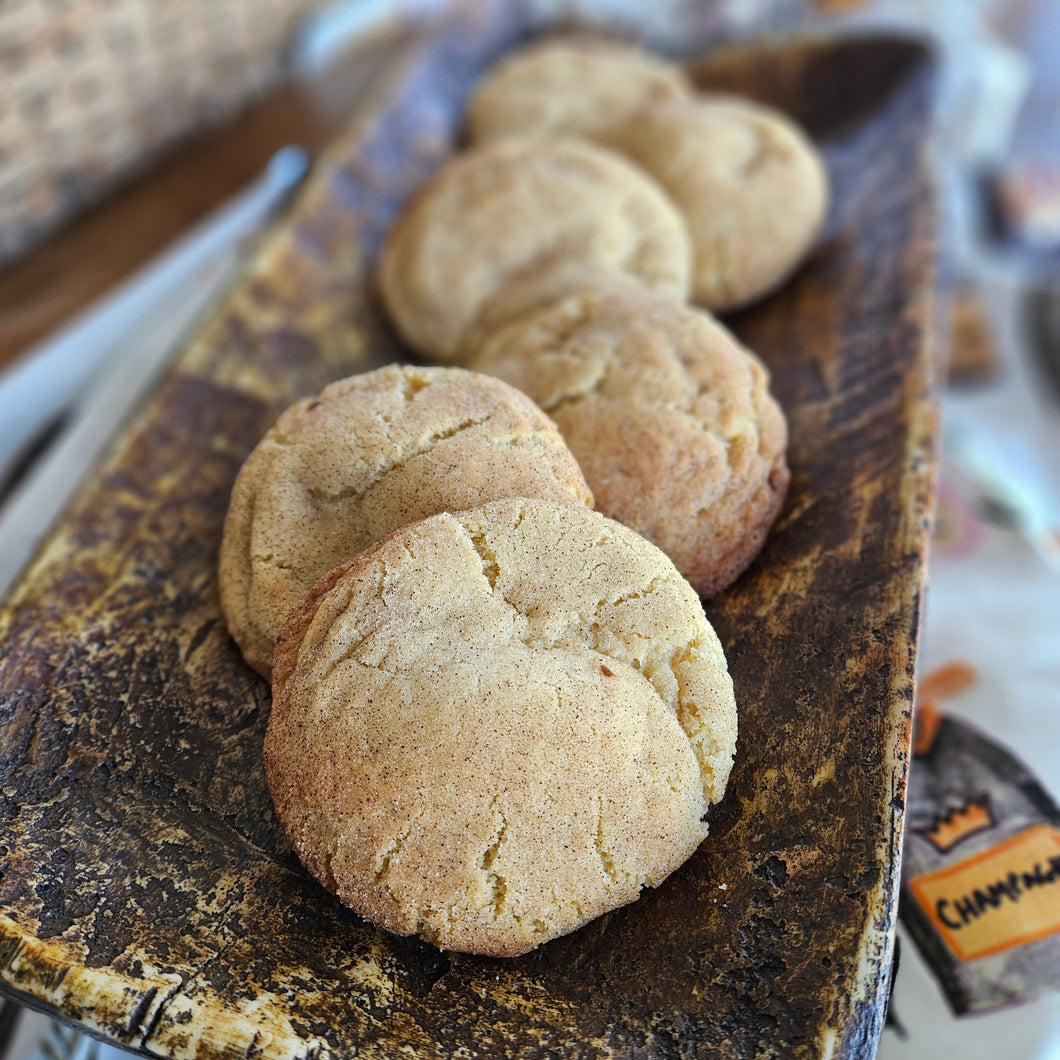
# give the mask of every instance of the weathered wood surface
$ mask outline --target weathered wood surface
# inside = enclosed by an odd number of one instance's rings
[[[764,555],[709,611],[726,647],[741,708],[740,751],[727,798],[711,819],[712,839],[657,892],[517,961],[454,956],[374,930],[316,886],[289,851],[274,820],[260,762],[270,698],[265,683],[243,665],[219,618],[213,570],[229,489],[240,463],[283,406],[333,379],[406,355],[378,315],[369,280],[372,255],[398,204],[442,158],[469,83],[503,43],[506,29],[481,25],[396,51],[390,73],[318,170],[297,207],[75,500],[0,615],[0,988],[129,1047],[168,1057],[392,1056],[404,1045],[419,1055],[546,1056],[872,1056],[884,1011],[893,934],[915,650],[931,473],[932,195],[926,152],[930,63],[918,45],[900,41],[805,42],[729,52],[695,68],[699,80],[775,100],[804,120],[826,149],[837,198],[826,239],[794,283],[732,324],[769,364],[791,423],[793,488]]]

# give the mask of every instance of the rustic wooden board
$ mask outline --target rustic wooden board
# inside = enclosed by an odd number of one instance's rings
[[[219,618],[213,571],[228,492],[240,463],[283,406],[332,379],[407,355],[379,317],[369,283],[372,257],[400,202],[444,156],[469,83],[510,37],[511,28],[482,22],[395,49],[390,73],[322,164],[299,203],[74,501],[0,614],[0,989],[141,1052],[180,1058],[425,1055],[871,1057],[885,1008],[894,925],[916,636],[931,481],[932,194],[926,150],[931,64],[919,45],[899,40],[803,41],[729,51],[695,67],[698,79],[778,102],[804,121],[826,149],[837,199],[825,240],[793,284],[732,324],[768,361],[791,422],[793,487],[764,555],[735,587],[708,606],[729,657],[741,710],[740,751],[727,798],[712,818],[712,839],[657,892],[519,960],[459,957],[377,931],[341,907],[309,878],[280,836],[262,776],[261,745],[270,703],[266,684],[243,665]]]

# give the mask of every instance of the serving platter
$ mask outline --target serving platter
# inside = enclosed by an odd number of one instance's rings
[[[451,151],[469,86],[527,27],[485,8],[390,42],[393,58],[286,216],[262,242],[237,281],[72,500],[0,612],[0,992],[43,1008],[99,1036],[148,1055],[182,1058],[409,1056],[871,1057],[885,1016],[891,965],[916,645],[933,474],[934,205],[928,149],[932,61],[920,43],[893,37],[804,38],[729,47],[689,62],[697,83],[776,103],[803,123],[825,151],[836,203],[814,256],[784,290],[728,322],[768,364],[791,427],[792,489],[764,553],[738,583],[706,606],[726,649],[740,707],[740,744],[727,798],[711,815],[711,837],[683,868],[637,902],[514,961],[454,955],[379,931],[339,905],[305,873],[280,833],[264,782],[260,751],[270,704],[268,685],[245,666],[225,630],[216,599],[215,560],[230,487],[241,462],[285,405],[340,377],[410,356],[381,317],[371,281],[380,240],[403,202]]]

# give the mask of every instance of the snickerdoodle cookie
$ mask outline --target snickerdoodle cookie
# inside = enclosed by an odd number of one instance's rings
[[[416,933],[444,948],[500,956],[517,955],[636,898],[643,886],[655,886],[690,856],[707,832],[702,816],[724,793],[736,742],[737,711],[722,649],[693,591],[663,554],[635,533],[589,509],[539,500],[506,499],[455,515],[444,513],[401,529],[323,578],[291,616],[276,647],[273,705],[265,743],[266,774],[279,819],[308,871],[352,909],[397,934]]]
[[[600,511],[628,525],[662,548],[701,595],[710,596],[730,584],[758,554],[783,501],[790,476],[786,463],[787,428],[783,412],[769,393],[767,369],[710,315],[665,298],[641,293],[571,296],[495,330],[468,354],[468,366],[499,376],[528,393],[553,418],[579,462]]]
[[[745,100],[720,95],[673,101],[643,109],[634,119],[608,132],[604,140],[655,177],[683,213],[692,239],[694,254],[693,300],[715,311],[731,310],[751,302],[777,288],[801,262],[817,236],[826,214],[829,194],[826,168],[818,151],[798,127],[779,112]]]
[[[514,135],[572,135],[593,137],[626,120],[644,105],[687,97],[692,91],[681,68],[622,43],[582,38],[545,40],[509,55],[489,72],[471,98],[468,110],[468,131],[472,141],[483,142]]]
[[[458,356],[463,357],[467,351],[476,348],[493,331],[528,313],[542,309],[564,297],[574,294],[628,293],[634,296],[644,290],[644,286],[628,274],[605,271],[575,260],[568,262],[546,262],[544,267],[538,270],[528,270],[517,279],[506,285],[484,303],[472,328],[467,331],[459,347]]]
[[[691,248],[682,218],[653,180],[620,156],[581,140],[506,140],[456,156],[421,190],[395,224],[384,247],[380,272],[380,290],[392,319],[407,341],[423,354],[441,361],[454,361],[460,344],[486,303],[506,287],[559,266],[577,264],[593,274],[630,276],[647,288],[684,299],[689,291]]]
[[[440,511],[473,507],[498,497],[529,496],[588,506],[593,502],[575,461],[549,419],[526,396],[500,381],[459,369],[391,366],[331,384],[317,398],[300,401],[284,412],[249,457],[236,479],[225,524],[219,562],[220,599],[228,627],[250,665],[269,677],[275,639],[291,610],[322,575],[400,526]]]

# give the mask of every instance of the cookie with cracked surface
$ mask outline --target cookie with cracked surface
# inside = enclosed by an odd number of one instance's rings
[[[690,290],[691,248],[685,226],[676,209],[652,179],[615,153],[582,141],[516,139],[476,149],[454,158],[421,190],[394,225],[384,247],[379,275],[380,291],[392,320],[408,342],[424,355],[447,363],[457,359],[460,345],[487,302],[507,286],[558,268],[564,270],[574,267],[605,276],[630,277],[646,288],[684,299]]]
[[[468,109],[468,132],[472,141],[482,143],[516,135],[568,135],[594,137],[629,118],[645,105],[688,97],[693,90],[681,68],[626,44],[598,39],[581,38],[572,40],[553,39],[537,43],[509,55],[491,69],[471,97]]]
[[[476,348],[494,331],[520,317],[541,309],[573,293],[579,294],[626,293],[634,296],[644,290],[643,285],[628,275],[607,272],[578,261],[555,263],[547,261],[541,270],[527,270],[517,279],[502,288],[483,304],[474,324],[460,345],[459,355],[462,359],[467,352]]]
[[[692,238],[694,258],[693,300],[714,311],[733,310],[757,300],[781,286],[812,247],[826,216],[829,196],[827,170],[817,149],[794,123],[775,110],[744,100],[719,95],[674,101],[644,109],[634,119],[608,133],[603,141],[641,166],[658,181],[681,210]]]
[[[525,391],[551,415],[580,464],[600,511],[631,527],[663,549],[702,596],[712,595],[731,584],[759,553],[784,500],[790,476],[786,462],[787,428],[783,412],[768,391],[769,374],[760,361],[708,314],[657,296],[611,293],[568,297],[492,332],[468,355],[467,363],[476,370],[496,375]]]
[[[593,502],[576,462],[552,423],[525,395],[496,379],[455,368],[391,366],[331,384],[317,398],[300,401],[284,412],[249,457],[237,477],[225,522],[219,561],[219,595],[228,626],[250,666],[269,677],[275,640],[288,614],[322,575],[400,526],[438,512],[473,507],[502,496],[533,496],[589,507]]]
[[[705,813],[724,793],[735,749],[737,712],[723,651],[695,593],[661,552],[633,532],[591,510],[542,500],[506,499],[455,515],[444,513],[401,529],[323,578],[288,620],[276,648],[273,706],[265,742],[266,774],[279,819],[307,869],[348,906],[394,933],[420,935],[444,949],[513,957],[638,897],[643,886],[655,886],[690,856],[706,834]]]

